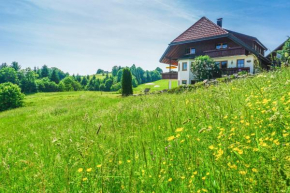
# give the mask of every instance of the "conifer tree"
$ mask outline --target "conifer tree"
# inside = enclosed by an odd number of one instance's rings
[[[128,96],[133,94],[132,81],[132,75],[129,69],[130,68],[125,68],[123,69],[122,80],[122,96]]]

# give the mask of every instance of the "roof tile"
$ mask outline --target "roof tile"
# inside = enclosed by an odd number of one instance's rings
[[[203,17],[193,25],[183,33],[174,40],[173,39],[173,43],[181,42],[186,41],[194,40],[199,39],[216,36],[221,35],[228,34],[228,32],[205,17]]]

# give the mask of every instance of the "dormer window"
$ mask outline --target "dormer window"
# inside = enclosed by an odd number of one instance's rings
[[[187,48],[186,51],[186,55],[195,54],[196,52],[195,48]]]
[[[228,47],[227,43],[220,43],[216,45],[216,49],[224,49],[228,48]]]

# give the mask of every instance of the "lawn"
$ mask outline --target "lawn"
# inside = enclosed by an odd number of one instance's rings
[[[160,80],[150,83],[142,84],[137,87],[133,89],[134,93],[135,94],[142,93],[145,89],[146,88],[150,88],[150,92],[159,91],[166,89],[170,88],[169,87],[169,80]],[[178,81],[176,80],[171,80],[172,82],[172,88],[174,88],[178,86]]]
[[[43,93],[26,96],[24,107],[0,113],[0,192],[201,192],[289,192],[290,174],[290,69],[262,74],[253,78],[236,80],[228,84],[223,83],[218,86],[213,86],[182,94],[165,94],[123,98],[116,94],[96,92]]]

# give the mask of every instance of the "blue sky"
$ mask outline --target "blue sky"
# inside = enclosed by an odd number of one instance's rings
[[[41,66],[45,64],[51,67],[57,67],[66,72],[85,75],[95,73],[98,68],[109,70],[115,65],[128,66],[135,64],[149,70],[159,67],[166,68],[164,64],[159,64],[159,59],[170,42],[204,15],[215,22],[218,17],[224,17],[224,28],[258,37],[271,51],[279,45],[290,35],[290,0],[270,0],[234,0],[230,1],[220,0],[99,0],[0,0],[0,63],[18,61],[23,68],[28,67]]]

